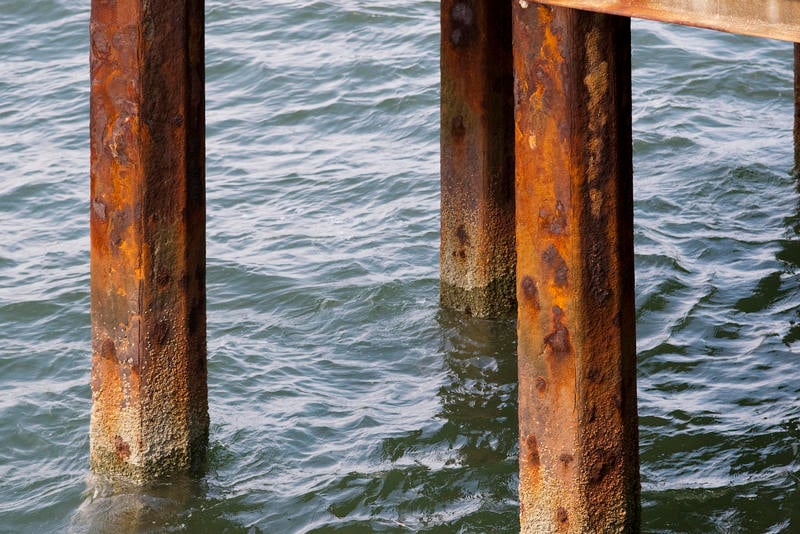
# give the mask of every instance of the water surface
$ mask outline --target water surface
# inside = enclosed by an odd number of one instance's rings
[[[0,7],[0,365],[0,532],[437,532],[518,532],[515,322],[483,321],[445,312],[438,307],[438,1],[420,1],[207,2],[209,395],[212,421],[209,469],[205,476],[142,489],[111,485],[88,476],[90,334],[88,263],[88,2],[2,0]],[[792,45],[638,21],[633,34],[636,271],[644,531],[651,532],[800,532],[800,385],[800,315],[800,191],[792,174]]]

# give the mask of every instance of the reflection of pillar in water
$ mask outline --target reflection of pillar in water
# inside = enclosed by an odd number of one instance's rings
[[[77,534],[88,532],[117,532],[122,534],[160,530],[168,530],[164,527],[180,522],[180,513],[185,511],[188,503],[193,496],[201,494],[198,482],[188,477],[182,476],[173,477],[168,483],[141,486],[118,480],[110,480],[100,476],[90,476],[88,480],[87,497],[72,517],[69,532]]]
[[[455,318],[450,325],[444,323],[445,331],[452,340],[447,343],[450,347],[444,356],[448,369],[447,382],[438,390],[441,401],[441,415],[463,440],[458,452],[462,466],[481,469],[507,476],[497,465],[503,463],[513,450],[517,439],[515,420],[516,416],[516,382],[515,331],[511,321],[489,321],[466,318]],[[493,491],[502,491],[507,484],[498,483],[485,485]]]
[[[795,212],[787,221],[787,237],[782,248],[778,253],[777,258],[787,264],[788,272],[793,272],[800,267],[800,245],[797,240],[800,239],[800,198]],[[794,43],[794,140],[794,167],[793,172],[796,183],[796,191],[800,196],[800,43]],[[789,329],[782,341],[788,345],[800,341],[800,308],[796,312],[796,321],[791,324]]]

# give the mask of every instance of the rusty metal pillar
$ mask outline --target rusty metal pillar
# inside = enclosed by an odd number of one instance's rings
[[[634,300],[630,32],[630,19],[563,8],[553,8],[522,0],[513,2],[513,25],[516,115],[516,194],[520,464],[521,532],[638,532],[640,510],[639,489]]]
[[[441,0],[441,206],[440,293],[442,306],[482,317],[512,315],[515,308],[514,190],[513,185],[513,76],[509,3],[490,0]]]
[[[794,169],[795,175],[800,175],[800,43],[794,43],[794,127],[793,131],[794,135],[794,153],[795,157],[794,162]]]
[[[201,464],[208,436],[206,369],[205,253],[204,0],[92,0],[90,29],[91,47],[91,300],[93,350],[91,384],[93,402],[90,433],[91,463],[94,470],[143,482]]]

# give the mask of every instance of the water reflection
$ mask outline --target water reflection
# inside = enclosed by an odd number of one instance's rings
[[[501,463],[513,456],[514,466],[516,470],[517,422],[517,387],[516,336],[515,323],[508,321],[487,321],[444,312],[440,315],[443,332],[443,352],[448,371],[448,382],[438,390],[442,405],[440,415],[446,422],[443,426],[444,433],[456,439],[459,465],[477,467],[495,463]]]
[[[91,474],[87,478],[87,487],[84,493],[84,501],[74,514],[68,532],[75,534],[91,533],[140,534],[171,532],[239,532],[256,533],[261,532],[254,527],[248,528],[211,511],[215,508],[213,499],[208,498],[205,480],[189,476],[176,476],[167,481],[140,486]]]
[[[435,393],[439,401],[438,409],[425,422],[410,430],[383,438],[374,457],[381,467],[365,472],[351,472],[320,492],[335,496],[327,510],[341,521],[310,530],[315,534],[338,532],[518,532],[517,469],[517,435],[516,334],[514,321],[485,321],[443,311],[439,315],[441,374],[440,386]]]
[[[780,243],[780,249],[775,257],[784,264],[784,273],[796,277],[800,263],[800,167],[796,161],[793,172],[795,179],[795,185],[798,196],[794,213],[783,221],[786,228],[786,236]],[[795,319],[790,321],[790,328],[783,338],[783,342],[788,345],[800,340],[800,305],[795,310]],[[796,154],[800,150],[800,146],[795,146]]]
[[[779,247],[774,257],[781,263],[781,268],[771,272],[760,278],[750,295],[739,299],[735,304],[735,309],[740,312],[747,313],[767,312],[775,316],[785,315],[780,310],[785,310],[787,314],[791,316],[788,329],[782,337],[783,344],[789,345],[800,340],[800,306],[792,306],[792,302],[788,300],[797,294],[797,275],[800,269],[800,169],[796,164],[793,174],[795,178],[795,187],[797,196],[794,210],[789,216],[784,218],[783,223],[785,233],[782,239],[776,240]]]
[[[440,349],[445,365],[445,378],[438,392],[440,409],[431,425],[400,437],[384,439],[382,446],[383,457],[396,465],[407,464],[405,483],[407,493],[422,495],[429,508],[429,516],[418,524],[405,523],[411,528],[424,532],[427,527],[448,528],[455,532],[465,525],[487,532],[514,532],[518,531],[517,474],[517,383],[515,322],[511,321],[486,321],[444,311],[439,316],[442,336]],[[411,507],[420,507],[420,501]]]

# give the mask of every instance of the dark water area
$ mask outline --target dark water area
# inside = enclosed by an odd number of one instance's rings
[[[449,313],[438,306],[439,114],[439,1],[341,1],[259,3],[207,1],[208,303],[210,454],[206,475],[140,489],[96,479],[88,471],[90,329],[88,263],[88,2],[0,0],[0,532],[181,532],[348,533],[371,532],[489,533],[518,532],[515,321],[484,321]],[[643,523],[646,533],[800,532],[800,238],[800,190],[792,172],[792,44],[636,21],[633,36],[636,277]]]

